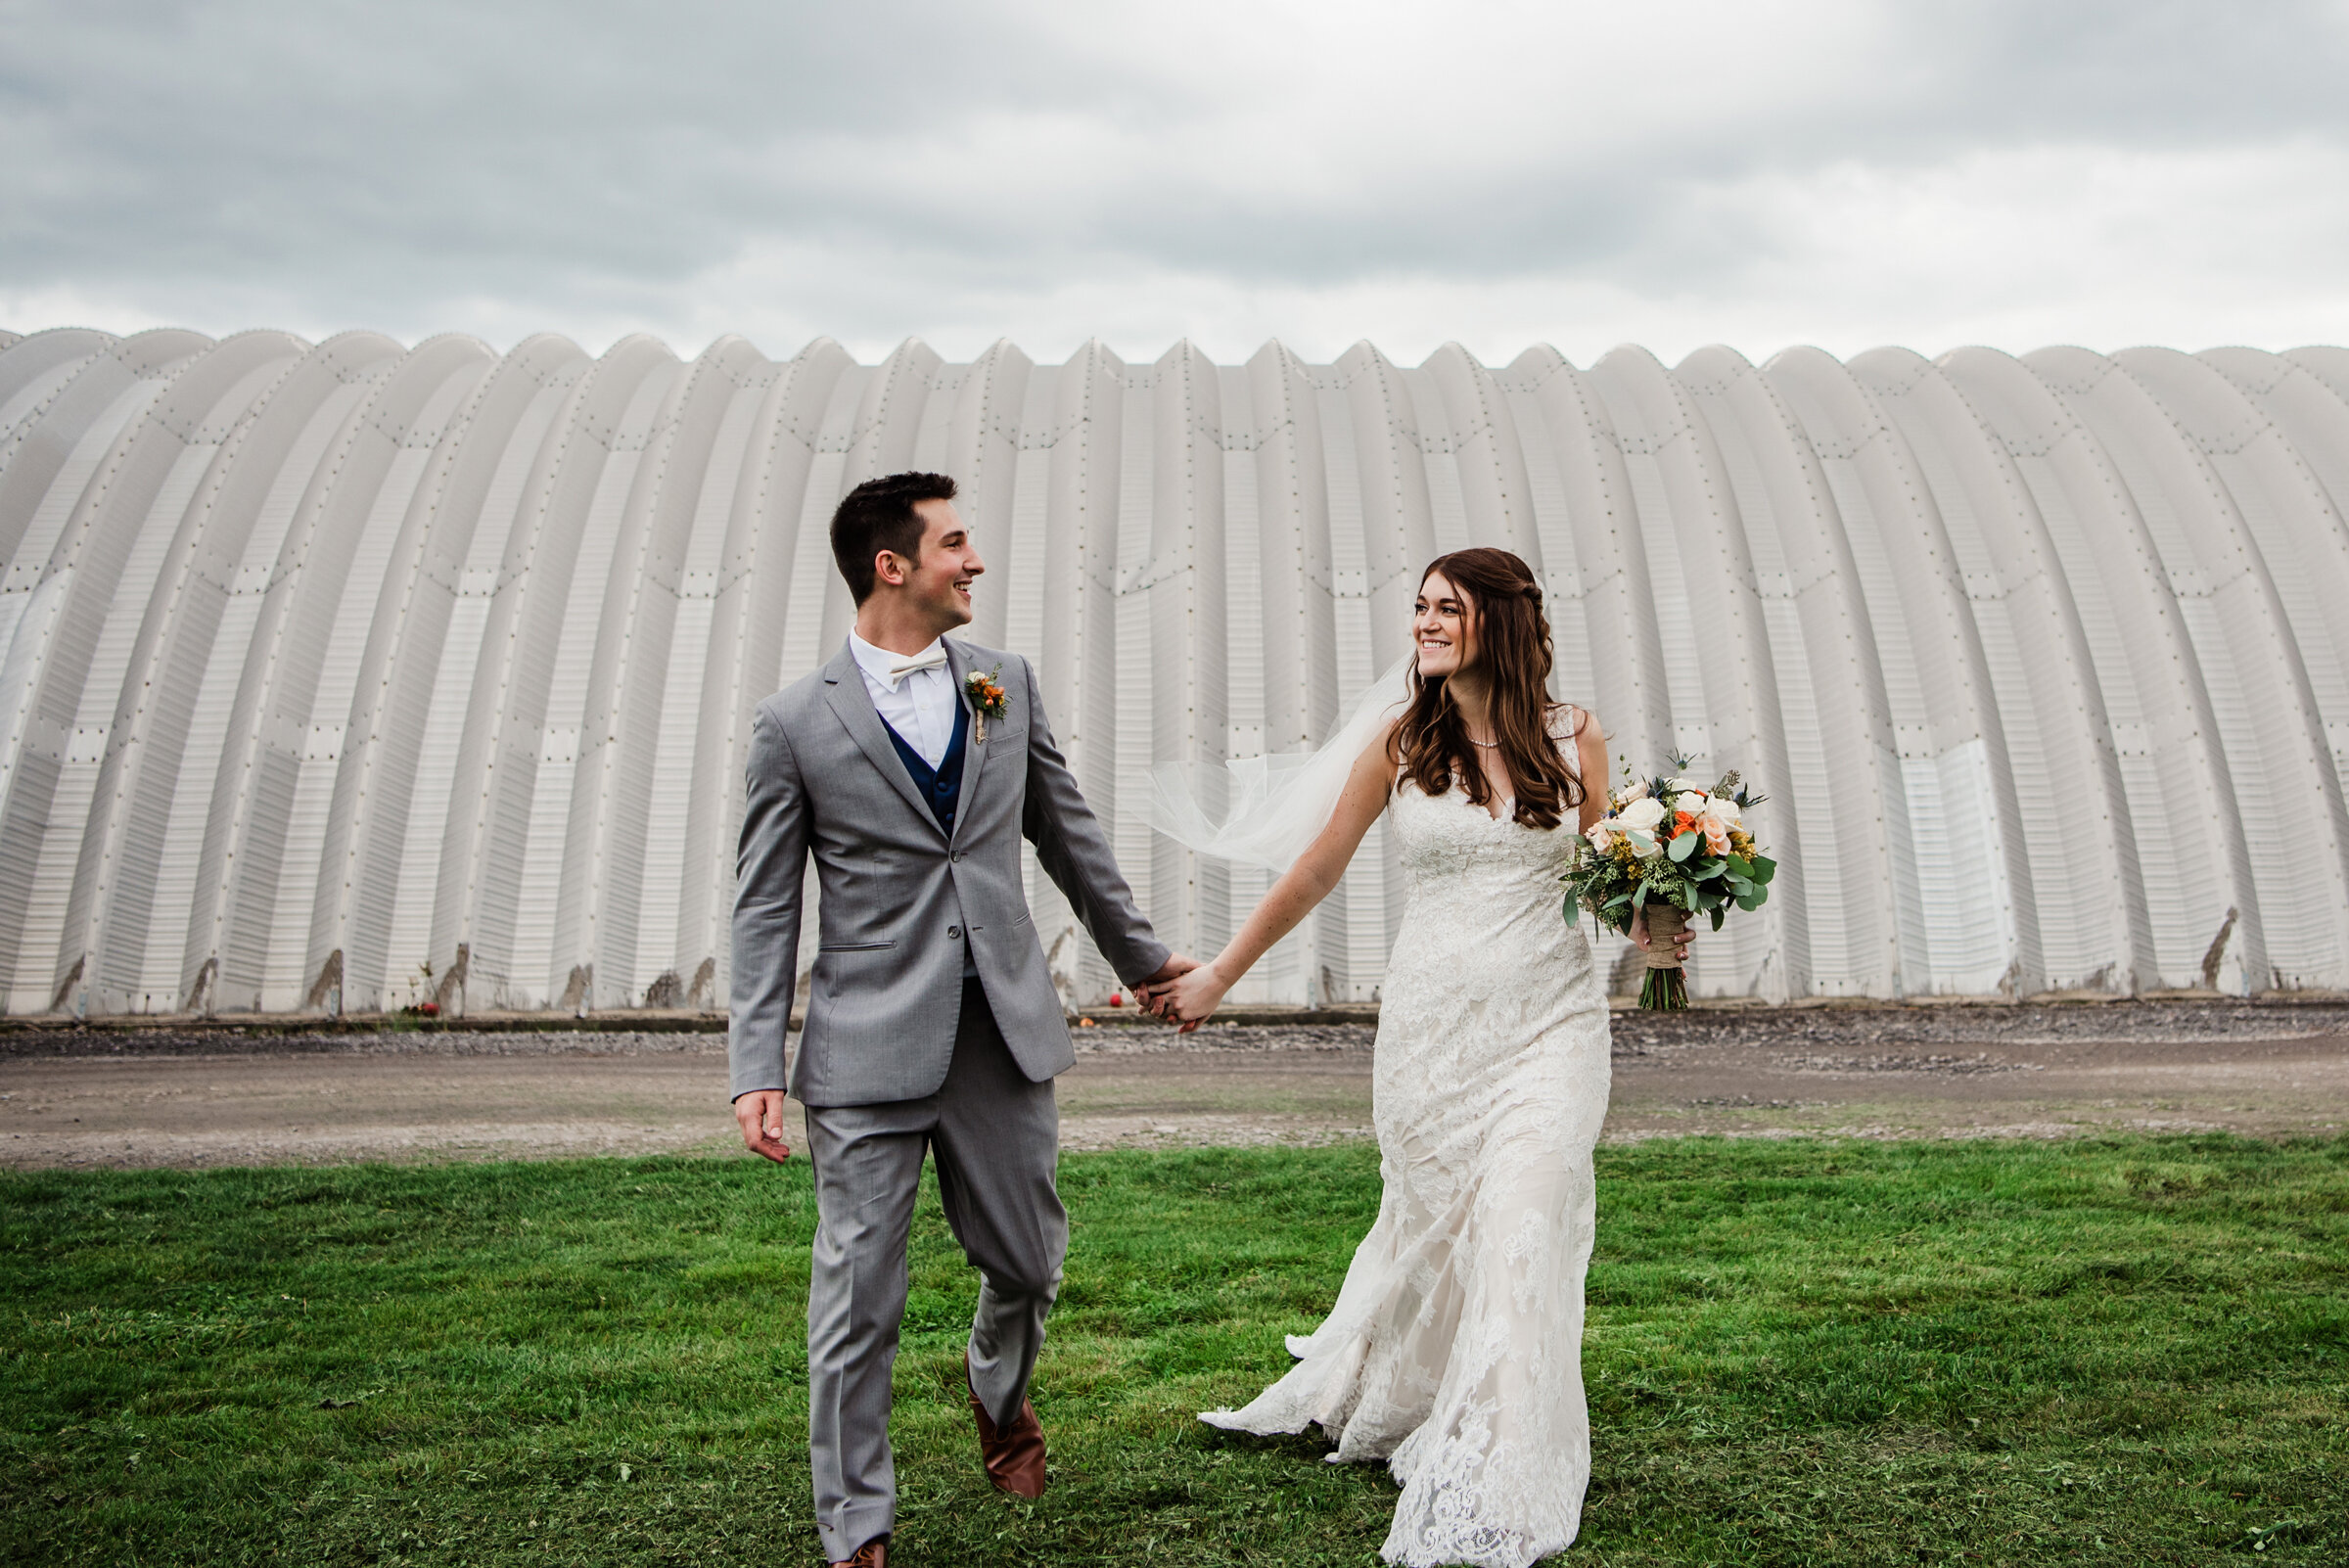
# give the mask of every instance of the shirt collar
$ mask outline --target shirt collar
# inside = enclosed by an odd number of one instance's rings
[[[850,636],[850,645],[852,656],[864,673],[886,690],[895,693],[903,677],[893,677],[891,669],[904,657],[872,645],[852,629]],[[934,638],[932,644],[917,652],[917,657],[939,646],[941,639]]]

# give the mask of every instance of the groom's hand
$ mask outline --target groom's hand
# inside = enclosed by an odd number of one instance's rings
[[[762,1090],[745,1093],[734,1101],[734,1110],[747,1147],[753,1152],[779,1163],[787,1162],[791,1149],[783,1142],[783,1115],[787,1096],[782,1090]]]
[[[1199,960],[1177,952],[1171,954],[1168,960],[1155,972],[1134,985],[1138,1002],[1151,1014],[1174,1022],[1166,1012],[1167,1000],[1163,995],[1155,993],[1154,990],[1199,967]]]

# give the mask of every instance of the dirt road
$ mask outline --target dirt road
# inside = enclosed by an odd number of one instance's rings
[[[2349,1126],[2349,1003],[2142,1002],[2106,1004],[1706,1010],[1668,1017],[1617,1014],[1608,1139],[1709,1133],[1907,1136],[2056,1136],[2110,1129],[2336,1134]],[[282,1036],[94,1031],[0,1034],[0,1167],[202,1166],[419,1159],[541,1158],[613,1153],[740,1153],[726,1106],[722,1035],[616,1033]],[[1369,1134],[1371,1027],[1343,1024],[1211,1028],[1186,1038],[1133,1024],[1082,1032],[1079,1065],[1061,1080],[1064,1142],[1074,1148],[1323,1141]]]

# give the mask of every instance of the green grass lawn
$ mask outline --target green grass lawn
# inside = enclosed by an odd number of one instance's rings
[[[0,1560],[101,1563],[805,1563],[817,1560],[805,1467],[804,1295],[812,1209],[807,1173],[742,1159],[183,1173],[28,1174],[0,1179]],[[2278,1145],[2216,1137],[2050,1143],[1665,1141],[1600,1151],[1601,1226],[1586,1353],[1596,1465],[1577,1559],[1594,1564],[2023,1562],[2349,1561],[2349,1139]],[[1194,1422],[1194,1409],[1242,1401],[1286,1364],[1281,1337],[1318,1319],[1377,1201],[1374,1154],[1361,1148],[1071,1155],[1062,1168],[1075,1243],[1035,1396],[1053,1446],[1055,1490],[1032,1506],[988,1491],[960,1395],[959,1347],[976,1287],[928,1194],[918,1222],[898,1415],[901,1563],[1363,1563],[1375,1557],[1394,1492],[1382,1469],[1322,1465],[1317,1441],[1233,1439]]]

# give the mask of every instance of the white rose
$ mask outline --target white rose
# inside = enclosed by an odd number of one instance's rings
[[[1702,789],[1689,789],[1679,794],[1672,804],[1675,812],[1702,815],[1711,805],[1711,798]]]
[[[1663,820],[1666,813],[1662,804],[1651,798],[1642,797],[1627,806],[1618,813],[1618,819],[1625,829],[1642,833],[1650,832]]]
[[[1725,827],[1738,827],[1742,825],[1740,810],[1732,799],[1718,796],[1708,798],[1707,814],[1718,818]]]

